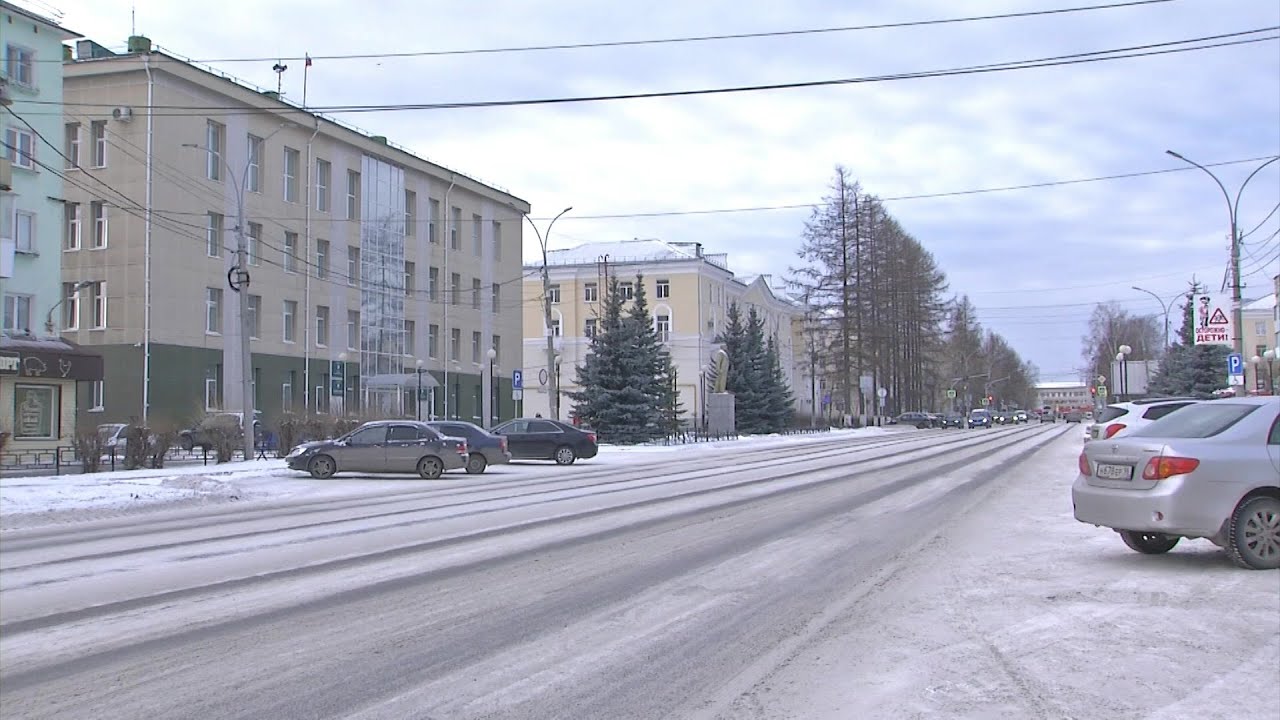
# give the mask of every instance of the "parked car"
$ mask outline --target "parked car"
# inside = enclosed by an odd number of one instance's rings
[[[1081,411],[1071,410],[1065,413],[1063,417],[1064,421],[1068,423],[1082,423],[1084,415]]]
[[[980,427],[989,428],[993,427],[993,419],[991,413],[984,409],[973,409],[968,416],[968,425],[972,428]]]
[[[957,413],[949,413],[943,416],[941,424],[941,428],[958,428],[962,429],[968,426],[965,417]]]
[[[1143,554],[1167,553],[1183,538],[1204,538],[1225,549],[1235,564],[1252,569],[1280,569],[1280,398],[1269,396],[1194,403],[1177,410],[1125,436],[1087,443],[1079,458],[1079,473],[1071,492],[1076,520],[1117,531],[1127,546]]]
[[[423,479],[436,479],[445,471],[466,467],[469,455],[467,441],[458,437],[446,437],[425,423],[405,420],[367,422],[350,432],[335,439],[304,443],[292,449],[285,459],[289,468],[308,472],[313,478],[326,479],[339,472],[402,473],[416,472]]]
[[[526,419],[522,418],[509,421],[494,428],[493,433],[506,436],[511,456],[518,459],[549,459],[561,465],[573,464],[578,458],[590,459],[598,453],[597,437],[594,432],[583,430],[570,424],[553,420],[540,418]]]
[[[909,425],[921,429],[929,428],[934,426],[933,421],[929,414],[922,412],[906,412],[901,414],[894,419],[896,424]]]
[[[217,428],[231,428],[235,433],[237,448],[240,443],[243,413],[237,412],[224,412],[209,414],[193,427],[180,431],[178,441],[180,448],[186,451],[190,451],[197,447],[207,453],[213,446],[211,431]],[[262,431],[261,410],[254,410],[254,425],[255,441],[260,438]]]
[[[1189,397],[1171,397],[1146,399],[1111,404],[1104,407],[1099,414],[1096,422],[1091,426],[1090,440],[1113,438],[1129,434],[1174,411],[1199,401]]]
[[[466,439],[469,456],[465,469],[468,474],[482,474],[489,465],[510,463],[512,456],[508,448],[508,439],[504,436],[490,432],[470,422],[451,420],[447,421],[432,421],[425,423],[445,436]]]
[[[102,446],[103,455],[124,455],[127,441],[127,430],[130,426],[125,423],[110,423],[97,426],[96,431]]]

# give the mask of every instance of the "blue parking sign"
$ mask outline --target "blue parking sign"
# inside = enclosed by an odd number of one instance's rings
[[[1228,375],[1242,375],[1244,372],[1244,364],[1243,355],[1239,353],[1230,353],[1227,357],[1227,365]]]
[[[523,390],[523,373],[521,369],[516,369],[512,371],[512,390]]]

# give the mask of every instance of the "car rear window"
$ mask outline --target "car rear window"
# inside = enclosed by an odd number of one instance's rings
[[[1097,422],[1102,423],[1106,423],[1111,421],[1124,415],[1128,412],[1125,408],[1109,405],[1104,407],[1098,416]]]
[[[1162,418],[1174,411],[1193,403],[1188,402],[1183,403],[1173,403],[1154,406],[1146,410],[1142,417],[1149,420],[1154,420]]]
[[[1211,437],[1227,430],[1260,406],[1238,404],[1215,401],[1193,404],[1157,420],[1133,433],[1134,437],[1203,438]]]

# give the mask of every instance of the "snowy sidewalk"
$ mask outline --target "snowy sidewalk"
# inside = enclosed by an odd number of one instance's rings
[[[1238,570],[1220,549],[1205,541],[1185,541],[1166,556],[1142,556],[1126,548],[1114,532],[1079,523],[1073,517],[1070,494],[1081,442],[1071,431],[1017,469],[889,579],[856,604],[849,615],[818,631],[814,639],[719,717],[982,718],[1090,718],[1199,719],[1273,716],[1280,697],[1280,579],[1276,572]]]

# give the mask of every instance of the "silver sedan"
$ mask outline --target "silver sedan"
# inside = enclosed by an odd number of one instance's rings
[[[1082,522],[1115,529],[1131,549],[1148,555],[1169,552],[1183,538],[1204,538],[1223,548],[1237,565],[1253,569],[1280,569],[1280,397],[1250,397],[1199,402],[1180,409],[1125,437],[1088,442],[1079,458],[1079,474],[1071,490],[1075,517]]]
[[[285,459],[291,469],[306,471],[318,479],[326,479],[338,472],[401,473],[415,472],[424,479],[436,479],[445,471],[465,467],[468,459],[468,448],[465,439],[445,436],[424,423],[412,421],[377,421],[366,423],[349,433],[336,439],[302,444],[294,448]]]

